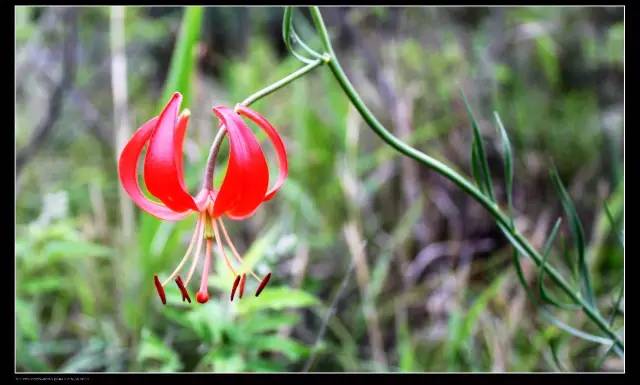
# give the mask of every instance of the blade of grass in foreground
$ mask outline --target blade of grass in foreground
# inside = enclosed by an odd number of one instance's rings
[[[183,105],[188,106],[191,95],[191,84],[190,80],[194,69],[196,60],[195,49],[200,33],[202,21],[203,11],[202,7],[186,7],[184,13],[181,26],[172,56],[168,74],[160,102],[162,106],[170,97],[173,92],[178,91],[183,94]]]
[[[583,295],[593,310],[598,311],[595,305],[595,298],[590,276],[585,257],[585,245],[583,228],[574,205],[559,176],[556,169],[554,167],[551,171],[551,178],[561,199],[563,208],[568,218],[571,232],[576,248],[578,255],[578,263],[579,273],[583,290]]]

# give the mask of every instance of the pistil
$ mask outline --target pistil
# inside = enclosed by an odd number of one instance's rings
[[[205,255],[205,259],[203,264],[203,268],[200,287],[198,292],[196,296],[197,301],[202,304],[207,302],[209,298],[208,293],[208,281],[209,271],[211,260],[211,250],[212,240],[208,238],[206,242]]]

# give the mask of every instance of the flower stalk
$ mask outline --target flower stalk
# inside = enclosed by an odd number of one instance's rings
[[[295,80],[305,75],[309,72],[317,67],[330,61],[330,56],[326,54],[321,58],[315,59],[305,66],[270,85],[262,89],[251,95],[241,102],[240,105],[249,106],[260,99],[274,92]]]

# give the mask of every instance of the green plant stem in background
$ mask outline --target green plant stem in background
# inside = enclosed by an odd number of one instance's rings
[[[537,266],[543,268],[555,283],[577,304],[582,308],[585,313],[620,349],[624,351],[624,344],[596,309],[592,306],[577,293],[554,267],[542,263],[543,259],[541,255],[516,229],[512,227],[510,218],[502,212],[498,205],[485,195],[474,185],[447,165],[406,144],[396,137],[381,124],[365,104],[347,77],[336,56],[331,43],[329,35],[318,7],[310,7],[311,16],[318,31],[325,51],[330,55],[330,59],[327,63],[337,81],[361,116],[374,132],[385,142],[401,153],[425,165],[451,181],[481,204],[494,218],[511,243],[520,251],[529,256]]]

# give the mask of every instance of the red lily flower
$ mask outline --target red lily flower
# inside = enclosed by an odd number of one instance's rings
[[[191,214],[199,215],[196,227],[185,255],[172,274],[163,283],[154,275],[154,282],[162,303],[166,304],[164,288],[173,278],[181,291],[183,301],[191,302],[187,287],[194,273],[204,240],[205,244],[205,258],[203,263],[201,283],[195,299],[202,304],[208,301],[208,278],[214,239],[220,254],[235,277],[231,293],[232,301],[238,287],[240,299],[244,292],[246,272],[237,272],[226,254],[221,236],[221,232],[238,263],[242,264],[242,258],[233,244],[222,220],[223,215],[235,220],[250,217],[262,202],[272,199],[287,178],[288,166],[284,143],[274,127],[264,117],[242,105],[236,106],[235,111],[225,106],[216,106],[212,110],[220,121],[220,131],[213,145],[203,186],[196,196],[190,195],[184,182],[182,152],[183,142],[190,115],[188,109],[177,115],[183,96],[176,91],[159,115],[149,120],[136,131],[124,148],[119,159],[119,176],[124,189],[135,203],[143,210],[161,219],[168,220],[180,220]],[[269,176],[267,162],[257,138],[241,118],[242,115],[257,124],[267,135],[276,150],[279,167],[279,175],[273,186],[268,190]],[[220,143],[225,133],[229,140],[229,156],[227,172],[219,189],[213,188],[213,170]],[[150,201],[142,192],[138,182],[137,163],[145,144],[148,148],[144,161],[144,180],[150,194],[161,202]],[[255,296],[259,295],[269,281],[271,273],[262,278],[253,272],[248,271],[259,283]],[[190,257],[192,262],[185,281],[178,274]]]

